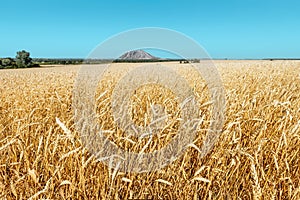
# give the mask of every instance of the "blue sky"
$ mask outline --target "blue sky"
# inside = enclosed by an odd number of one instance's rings
[[[201,1],[152,0],[147,1],[137,0],[118,1],[114,0],[97,1],[71,0],[21,0],[6,0],[1,2],[0,22],[1,26],[0,33],[0,57],[15,57],[16,51],[24,49],[31,52],[32,57],[70,58],[84,58],[99,44],[111,36],[130,29],[146,27],[160,27],[176,30],[196,40],[214,58],[252,58],[283,57],[295,58],[300,56],[300,1],[296,0],[279,1],[275,0],[211,0]]]

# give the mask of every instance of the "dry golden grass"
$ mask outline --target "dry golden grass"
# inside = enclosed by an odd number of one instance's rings
[[[300,61],[215,61],[225,85],[227,102],[226,120],[221,137],[210,154],[201,159],[199,149],[206,132],[199,130],[199,138],[184,154],[169,166],[161,170],[142,174],[124,173],[111,169],[99,162],[82,146],[79,135],[75,129],[72,110],[72,93],[74,81],[79,67],[73,66],[36,69],[0,70],[0,199],[151,199],[300,199]],[[140,89],[132,99],[132,111],[136,117],[135,122],[141,125],[149,123],[149,104],[164,102],[170,115],[170,125],[160,133],[148,151],[164,146],[177,128],[176,121],[178,115],[176,102],[171,91],[150,86]],[[108,90],[97,102],[100,124],[107,129],[116,130],[112,121],[109,101],[113,86],[127,69],[125,64],[119,64],[122,70],[111,70],[105,77],[106,87],[99,88],[99,95]],[[204,121],[202,128],[208,125],[209,107],[201,107],[207,101],[207,97],[203,92],[205,86],[193,71],[182,68],[175,67],[192,85],[200,106],[207,117]],[[122,140],[123,132],[119,130],[110,132],[108,136],[120,146],[126,149],[137,150],[146,142],[140,140],[140,144],[132,145],[136,140]],[[161,97],[153,96],[150,91],[160,93]],[[147,95],[153,99],[145,98]]]

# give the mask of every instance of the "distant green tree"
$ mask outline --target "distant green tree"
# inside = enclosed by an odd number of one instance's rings
[[[16,57],[16,64],[18,68],[23,68],[32,67],[33,65],[32,58],[30,58],[30,53],[24,50],[20,51],[18,51]]]
[[[4,68],[14,68],[15,66],[15,61],[11,58],[5,58],[1,59],[1,66]]]

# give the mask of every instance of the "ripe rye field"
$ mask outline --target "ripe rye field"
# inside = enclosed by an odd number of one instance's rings
[[[109,168],[94,158],[82,145],[79,134],[75,129],[72,106],[72,94],[74,82],[79,66],[72,66],[32,69],[0,70],[0,199],[154,199],[300,199],[300,61],[216,61],[226,92],[226,119],[221,137],[212,151],[202,159],[199,150],[204,139],[209,122],[210,106],[202,106],[208,100],[204,81],[184,64],[164,64],[171,66],[187,79],[193,89],[205,117],[198,132],[198,137],[185,153],[170,165],[158,171],[138,174],[120,172]],[[148,85],[138,90],[132,98],[132,111],[135,123],[141,125],[149,123],[149,104],[163,102],[170,117],[170,125],[155,138],[147,151],[161,148],[172,138],[178,126],[178,107],[174,94],[165,88]],[[130,68],[128,64],[116,64],[105,75],[97,94],[97,111],[100,125],[110,131],[109,138],[122,148],[138,152],[146,141],[139,141],[134,138],[125,141],[121,130],[117,130],[111,118],[110,105],[110,97],[115,84],[122,75]]]

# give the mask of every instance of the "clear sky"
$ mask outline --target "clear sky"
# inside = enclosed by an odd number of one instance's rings
[[[99,0],[92,1],[76,0],[5,0],[1,2],[0,21],[0,57],[15,57],[16,51],[24,49],[31,52],[32,57],[67,58],[84,58],[100,43],[111,36],[130,29],[146,27],[159,27],[173,29],[189,36],[202,45],[213,58],[255,58],[278,57],[300,58],[300,0],[294,0],[203,0],[194,1],[158,0],[107,0],[103,1]]]

